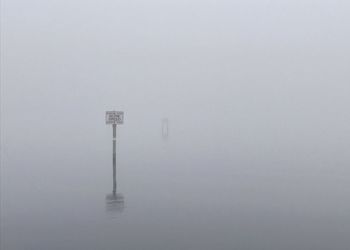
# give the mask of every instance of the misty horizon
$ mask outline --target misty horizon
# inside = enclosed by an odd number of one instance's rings
[[[350,2],[316,0],[190,1],[45,1],[1,0],[1,162],[0,250],[72,249],[169,250],[322,250],[349,250],[350,202],[348,195],[350,176],[349,54],[350,34],[348,29]],[[123,123],[116,126],[116,190],[113,186],[113,132],[111,124],[106,124],[106,111],[124,111]]]

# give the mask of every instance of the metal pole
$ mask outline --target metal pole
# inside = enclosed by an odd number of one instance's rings
[[[116,192],[116,186],[117,188],[116,179],[116,124],[113,124],[113,193],[115,196]]]

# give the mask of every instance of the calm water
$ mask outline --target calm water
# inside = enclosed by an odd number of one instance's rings
[[[211,135],[203,138],[192,135],[191,139],[182,132],[174,131],[167,140],[162,140],[158,128],[137,139],[137,132],[123,128],[119,133],[117,158],[118,192],[116,198],[112,194],[112,161],[110,128],[100,127],[107,132],[97,142],[92,140],[93,136],[88,137],[84,143],[70,139],[71,144],[52,138],[57,144],[42,140],[40,145],[34,144],[31,148],[29,140],[19,147],[5,150],[2,169],[2,233],[1,250],[71,249],[172,250],[210,250],[215,249],[236,250],[322,250],[348,250],[350,245],[350,207],[349,190],[350,176],[345,164],[327,157],[309,155],[296,150],[287,153],[286,146],[278,151],[278,147],[261,148],[261,152],[251,150],[230,139],[224,140],[224,136],[210,140]],[[77,137],[81,140],[86,135],[82,134]]]

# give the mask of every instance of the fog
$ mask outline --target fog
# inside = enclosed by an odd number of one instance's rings
[[[350,32],[348,28],[350,5],[348,1],[327,1],[257,0],[247,1],[171,0],[87,1],[2,0],[1,11],[1,250],[76,249],[209,250],[214,249],[233,250],[294,250],[349,249],[350,219],[350,156],[350,83]],[[124,124],[117,126],[117,175],[118,197],[112,196],[112,126],[105,124],[105,113],[108,109],[125,111]],[[168,135],[162,134],[162,122],[168,120]]]

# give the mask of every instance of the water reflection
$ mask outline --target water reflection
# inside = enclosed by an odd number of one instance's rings
[[[111,194],[107,194],[106,197],[106,211],[109,212],[121,212],[123,211],[125,206],[124,203],[124,198],[123,194],[119,193],[114,193],[114,192]]]

